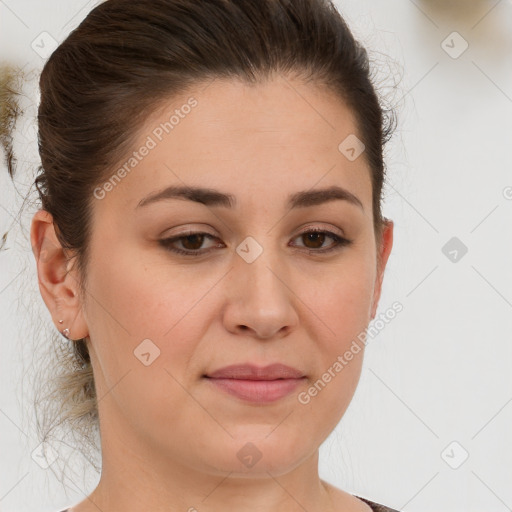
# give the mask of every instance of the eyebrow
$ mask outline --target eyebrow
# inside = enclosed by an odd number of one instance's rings
[[[187,186],[170,186],[162,190],[149,195],[141,200],[136,207],[137,208],[149,205],[162,200],[176,199],[187,200],[200,203],[212,207],[218,207],[233,208],[237,206],[237,201],[234,195],[207,188]],[[364,211],[363,205],[359,198],[349,191],[339,186],[332,186],[327,188],[310,190],[298,192],[291,194],[288,199],[287,205],[289,209],[302,208],[318,205],[336,200],[342,200],[359,207]]]

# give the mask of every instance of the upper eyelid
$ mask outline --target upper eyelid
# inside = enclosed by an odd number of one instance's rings
[[[300,229],[300,231],[294,236],[298,236],[306,232],[313,231],[327,232],[343,238],[347,236],[346,235],[343,229],[338,227],[329,227],[327,226],[310,224]],[[181,233],[171,235],[162,237],[164,239],[171,239],[184,237],[199,234],[205,235],[209,236],[213,238],[220,238],[220,236],[210,233],[210,232],[199,229],[190,228]]]

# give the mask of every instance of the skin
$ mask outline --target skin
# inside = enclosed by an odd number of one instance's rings
[[[352,162],[337,149],[342,140],[358,132],[351,112],[338,97],[316,86],[281,76],[252,88],[239,82],[216,80],[158,108],[139,131],[136,151],[156,127],[193,96],[199,104],[128,174],[102,199],[94,200],[86,297],[78,297],[78,274],[58,243],[50,214],[40,209],[33,217],[31,235],[41,293],[59,331],[68,326],[71,340],[87,336],[98,396],[103,460],[101,480],[94,492],[72,508],[72,512],[171,510],[211,512],[225,510],[252,511],[370,511],[366,503],[318,478],[318,448],[337,425],[353,397],[361,372],[364,348],[307,405],[298,402],[298,393],[307,390],[350,346],[375,315],[380,295],[384,269],[392,247],[393,223],[387,220],[381,246],[376,246],[372,214],[370,171],[363,155]],[[281,362],[302,370],[307,377],[295,392],[268,405],[247,402],[218,390],[201,375],[230,364],[249,362],[260,365]],[[205,186],[235,195],[239,205],[232,210],[172,198],[136,209],[139,200],[168,185]],[[289,194],[333,185],[343,186],[359,198],[364,208],[339,200],[289,211],[285,206]],[[182,234],[188,229],[208,233],[216,238],[174,243],[174,247],[207,252],[198,258],[173,254],[157,240]],[[350,239],[354,243],[329,253],[311,254],[306,251],[335,246],[330,236],[315,242],[300,234],[310,227],[322,228]],[[160,355],[147,367],[133,354],[142,341],[148,338],[160,349]],[[264,250],[254,262],[248,264],[235,250],[250,235]],[[249,469],[236,455],[250,441],[261,452],[261,459]],[[380,272],[376,265],[379,252],[383,263]]]

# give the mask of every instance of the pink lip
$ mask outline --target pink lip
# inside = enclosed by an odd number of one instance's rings
[[[207,377],[212,378],[255,380],[297,379],[305,376],[304,374],[299,370],[289,366],[277,363],[263,367],[259,367],[248,363],[248,364],[231,365],[206,374]]]
[[[304,378],[294,379],[264,380],[217,379],[207,379],[221,389],[228,393],[244,400],[261,403],[274,401],[284,397],[294,391]]]
[[[204,376],[213,384],[217,386],[222,390],[241,399],[259,403],[270,402],[280,399],[294,391],[305,378],[304,374],[295,368],[280,364],[275,364],[264,367],[259,367],[249,364],[229,366],[210,373]]]

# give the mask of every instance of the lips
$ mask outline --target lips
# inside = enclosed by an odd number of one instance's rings
[[[212,384],[214,388],[244,401],[262,404],[274,402],[291,394],[306,380],[306,376],[299,370],[283,364],[278,363],[262,367],[249,364],[234,365],[225,367],[205,375],[206,381]]]
[[[205,375],[205,377],[215,379],[228,379],[251,380],[266,380],[289,379],[298,379],[305,376],[300,370],[280,363],[276,363],[264,367],[260,367],[250,364],[232,365],[214,371]]]
[[[306,381],[306,376],[299,370],[283,364],[276,363],[268,366],[262,367],[249,364],[235,365],[225,367],[205,375],[205,381],[211,384],[214,388],[244,401],[259,404],[273,403],[291,394]]]

